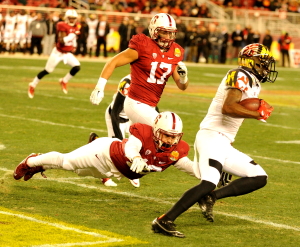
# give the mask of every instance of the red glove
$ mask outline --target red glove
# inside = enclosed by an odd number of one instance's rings
[[[274,108],[267,103],[267,102],[262,99],[260,101],[260,106],[258,110],[257,110],[260,114],[261,118],[257,119],[264,122],[265,122],[267,121],[265,120],[269,118],[271,114],[274,109]]]

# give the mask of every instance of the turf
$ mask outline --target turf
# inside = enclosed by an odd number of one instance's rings
[[[300,70],[279,68],[279,79],[273,84],[265,83],[260,96],[276,108],[266,124],[255,120],[246,120],[241,128],[234,144],[237,149],[248,154],[265,169],[269,176],[268,183],[265,188],[245,196],[220,200],[215,204],[215,223],[205,222],[196,206],[188,210],[176,220],[177,228],[187,236],[184,240],[155,234],[151,231],[151,220],[167,211],[187,189],[200,182],[172,167],[162,173],[151,174],[141,179],[141,187],[136,189],[125,178],[117,182],[118,186],[114,188],[104,187],[98,179],[77,177],[75,173],[59,170],[47,170],[47,180],[38,175],[28,181],[15,181],[12,177],[12,171],[20,161],[33,152],[45,153],[51,151],[68,152],[85,144],[91,131],[95,131],[102,136],[107,136],[104,114],[106,108],[111,101],[119,80],[129,72],[129,66],[117,68],[105,89],[105,97],[98,107],[89,103],[89,97],[97,81],[104,63],[88,61],[81,61],[81,71],[69,82],[69,93],[64,96],[57,81],[70,69],[61,63],[53,73],[43,78],[37,88],[34,99],[29,99],[27,95],[28,84],[46,63],[46,59],[34,59],[0,58],[1,79],[0,88],[0,161],[0,240],[0,246],[52,246],[83,241],[81,234],[76,240],[76,234],[66,232],[57,238],[58,233],[49,226],[48,230],[18,219],[18,216],[9,216],[1,213],[5,211],[37,218],[95,232],[107,231],[107,235],[118,236],[125,240],[121,243],[99,243],[90,246],[179,246],[191,247],[198,246],[211,246],[215,247],[234,246],[246,247],[251,246],[298,246],[300,238],[299,196],[300,132],[299,128],[300,116]],[[236,66],[203,65],[197,66],[188,63],[190,86],[185,92],[181,92],[170,79],[159,104],[160,110],[173,110],[183,119],[184,129],[184,138],[191,146],[189,157],[193,158],[193,142],[201,121],[222,78],[228,69]],[[87,238],[85,246],[92,239]]]

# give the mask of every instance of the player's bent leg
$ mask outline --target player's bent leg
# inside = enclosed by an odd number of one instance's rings
[[[147,124],[151,126],[152,126],[153,122],[158,115],[159,114],[155,109],[155,107],[150,106],[146,104],[136,101],[128,97],[126,97],[124,103],[124,110],[126,114],[133,124],[134,123],[140,123]]]
[[[267,177],[268,176],[264,175],[262,176],[250,177],[246,177],[234,180],[228,185],[217,190],[213,192],[217,200],[218,199],[225,198],[227,197],[238,196],[250,193],[263,187],[267,184]]]

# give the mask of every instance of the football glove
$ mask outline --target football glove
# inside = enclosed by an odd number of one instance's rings
[[[150,169],[145,161],[140,157],[135,157],[132,162],[132,164],[130,168],[130,170],[134,172],[139,173],[143,171],[146,172],[146,171],[150,171]]]
[[[227,185],[231,182],[232,176],[232,175],[227,173],[223,171],[221,174],[221,176],[219,182],[217,186],[219,188],[223,187]]]
[[[271,114],[274,109],[272,106],[268,107],[269,105],[262,99],[261,98],[260,105],[260,106],[258,110],[257,110],[260,114],[261,118],[257,119],[264,122],[269,118]]]
[[[104,88],[106,84],[107,80],[103,78],[100,78],[97,84],[90,97],[90,102],[94,105],[99,105],[99,104],[102,100],[104,96]]]
[[[177,71],[180,77],[180,82],[181,84],[185,84],[187,81],[188,80],[187,75],[188,73],[186,65],[182,62],[178,62]]]

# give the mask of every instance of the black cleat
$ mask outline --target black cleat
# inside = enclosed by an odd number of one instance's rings
[[[166,220],[156,218],[156,219],[153,220],[152,225],[152,230],[156,233],[161,233],[165,235],[177,237],[182,238],[186,237],[185,236],[184,234],[176,230],[176,226],[173,221],[169,220],[165,221]]]
[[[203,216],[210,222],[214,222],[213,207],[215,203],[216,200],[214,199],[212,195],[209,194],[203,197],[202,197],[198,203],[199,206]]]
[[[88,143],[90,143],[96,139],[100,137],[96,134],[97,133],[91,132],[89,136]]]

